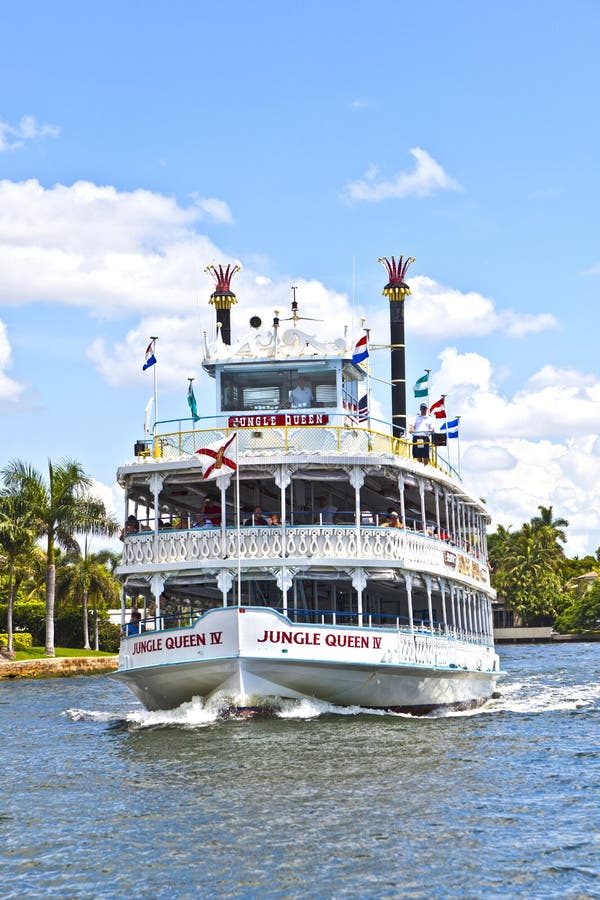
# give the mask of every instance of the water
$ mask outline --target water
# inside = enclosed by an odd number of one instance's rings
[[[294,703],[275,719],[227,721],[196,703],[171,713],[146,713],[122,685],[103,677],[0,683],[2,803],[0,810],[1,893],[4,898],[195,898],[600,898],[600,752],[600,644],[501,648],[502,663],[509,673],[502,685],[503,696],[479,712],[421,719]]]

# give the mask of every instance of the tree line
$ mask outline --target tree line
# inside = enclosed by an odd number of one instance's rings
[[[492,572],[491,582],[506,609],[513,612],[516,624],[533,625],[551,625],[562,633],[586,631],[600,628],[600,578],[594,581],[593,574],[600,574],[600,547],[594,556],[568,558],[565,553],[566,533],[569,523],[565,518],[554,518],[553,507],[538,506],[539,515],[533,517],[516,531],[500,526],[488,537],[489,557]],[[582,579],[583,575],[591,575],[590,579]]]
[[[55,651],[56,599],[60,618],[68,618],[76,611],[80,617],[82,646],[90,649],[89,606],[91,602],[95,650],[99,649],[102,614],[108,607],[119,605],[120,587],[113,574],[121,554],[89,552],[89,543],[92,536],[112,536],[119,531],[119,523],[107,512],[104,502],[92,494],[92,480],[76,460],[64,459],[55,464],[49,459],[47,473],[42,473],[21,460],[13,460],[0,471],[0,601],[0,630],[5,627],[8,638],[8,650],[12,651],[15,625],[21,630],[33,630],[40,639],[40,607],[43,603],[43,636],[46,657],[54,657]],[[15,623],[15,610],[19,621]]]
[[[105,610],[119,605],[120,586],[113,574],[121,556],[107,551],[92,553],[89,548],[91,536],[115,536],[120,525],[107,511],[103,502],[91,493],[92,481],[77,461],[65,459],[55,464],[49,460],[47,473],[42,473],[20,460],[13,460],[0,471],[0,630],[7,630],[8,650],[12,650],[14,629],[28,630],[45,643],[45,655],[54,657],[57,614],[63,645],[90,648],[90,611],[92,619],[94,649],[99,650],[103,625],[106,649],[117,649],[119,629],[108,629]],[[517,622],[530,625],[553,625],[558,631],[571,632],[600,628],[600,578],[584,580],[580,576],[600,572],[600,547],[594,556],[567,558],[565,551],[567,520],[554,517],[553,507],[538,506],[539,514],[515,531],[501,526],[488,538],[492,585],[506,609],[512,611]],[[76,615],[80,628],[74,625]]]

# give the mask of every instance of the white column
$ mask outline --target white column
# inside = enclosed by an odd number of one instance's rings
[[[406,520],[405,497],[404,489],[405,487],[404,478],[402,474],[398,474],[398,486],[400,505],[400,512],[402,520],[402,523],[405,529],[407,525]]]
[[[365,472],[361,468],[356,466],[348,471],[350,484],[355,489],[355,524],[356,536],[357,556],[361,557],[361,531],[360,527],[361,523],[360,512],[360,490],[364,483],[365,479]]]
[[[357,568],[352,571],[352,585],[357,593],[357,601],[358,623],[359,627],[362,627],[363,623],[363,592],[367,584],[367,576],[363,568]]]
[[[441,593],[442,605],[442,612],[445,632],[448,633],[448,623],[446,605],[446,582],[441,578],[439,584]]]
[[[228,605],[227,598],[228,593],[231,589],[234,580],[232,570],[223,569],[219,571],[216,579],[218,587],[222,594],[224,608]]]
[[[423,533],[426,533],[426,523],[425,500],[425,484],[424,479],[418,477],[418,486],[420,495],[421,505],[421,513],[422,521]]]
[[[278,572],[276,578],[277,585],[282,594],[282,599],[283,615],[288,616],[288,594],[289,590],[292,586],[294,578],[295,570],[283,566]]]
[[[217,488],[219,488],[221,496],[221,553],[223,559],[227,555],[226,537],[226,492],[230,485],[232,478],[232,474],[230,473],[226,475],[220,476],[216,479]]]
[[[412,605],[412,591],[413,575],[405,571],[403,574],[407,593],[407,598],[409,622],[409,626],[411,634],[414,634],[414,625]]]
[[[153,549],[153,560],[156,564],[158,561],[158,524],[160,516],[159,497],[164,481],[164,476],[158,473],[153,473],[150,477],[150,487],[152,491],[154,500],[154,526]]]
[[[434,627],[432,605],[432,582],[430,577],[426,575],[423,575],[423,579],[425,583],[427,594],[428,607],[429,627],[431,632],[434,633]]]
[[[154,597],[156,610],[155,613],[155,626],[158,630],[163,628],[160,598],[163,592],[166,579],[163,575],[156,573],[150,577],[150,585],[151,591]]]
[[[439,489],[437,485],[434,485],[435,508],[436,512],[436,520],[438,539],[441,537],[441,527],[440,514],[439,493]]]
[[[282,464],[274,471],[274,478],[276,486],[280,488],[280,508],[281,530],[281,550],[282,558],[286,558],[286,510],[285,493],[292,480],[289,466]],[[296,597],[296,593],[293,595]]]

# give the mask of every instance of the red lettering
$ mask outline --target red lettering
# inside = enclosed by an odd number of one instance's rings
[[[374,649],[380,649],[381,647],[381,642],[383,640],[379,637],[373,637],[373,645]]]
[[[224,632],[211,632],[210,635],[211,640],[210,643],[213,644],[222,644],[222,633]]]

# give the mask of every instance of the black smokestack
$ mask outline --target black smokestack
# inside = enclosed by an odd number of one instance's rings
[[[217,323],[221,325],[221,336],[224,343],[231,345],[231,320],[230,315],[231,307],[237,303],[237,298],[230,288],[231,280],[234,274],[241,270],[241,265],[234,265],[220,266],[210,265],[204,269],[216,279],[216,289],[211,295],[209,303],[215,306]]]
[[[406,434],[407,427],[406,404],[406,372],[405,349],[404,302],[411,290],[404,280],[407,269],[415,260],[409,256],[405,259],[401,256],[398,260],[385,258],[378,259],[387,269],[389,280],[382,293],[389,298],[390,307],[391,380],[392,384],[391,400],[392,404],[392,428],[394,437],[401,437]]]

